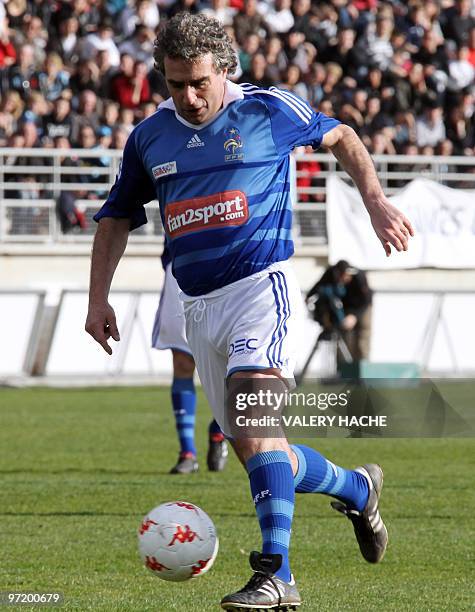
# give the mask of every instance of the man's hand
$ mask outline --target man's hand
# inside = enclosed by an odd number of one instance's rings
[[[376,234],[381,242],[388,258],[391,254],[391,245],[399,252],[408,250],[408,242],[409,236],[414,237],[414,231],[410,222],[401,211],[394,206],[385,198],[376,205],[378,206],[368,207],[368,211],[370,215],[372,225]]]
[[[414,236],[414,231],[408,219],[394,206],[387,199],[384,194],[369,153],[353,129],[346,125],[341,124],[325,133],[322,142],[324,146],[329,147],[342,166],[354,181],[362,197],[364,203],[370,215],[372,225],[378,237],[382,244],[387,256],[391,255],[391,245],[398,251],[407,251],[409,236]]]
[[[97,341],[110,356],[112,353],[112,349],[108,343],[109,337],[116,341],[120,341],[120,337],[116,322],[115,312],[108,302],[100,306],[90,305],[85,326],[85,330]]]

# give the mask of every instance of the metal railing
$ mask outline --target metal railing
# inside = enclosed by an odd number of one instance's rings
[[[96,227],[92,217],[102,204],[117,174],[122,151],[94,149],[36,149],[0,148],[0,243],[89,243]],[[331,173],[348,180],[347,176],[333,156],[326,154],[299,154],[295,155],[294,237],[297,247],[318,247],[326,244],[326,182]],[[414,178],[422,176],[459,189],[475,189],[475,159],[468,157],[401,156],[373,156],[385,192],[389,195],[394,194]],[[146,206],[149,223],[131,234],[131,241],[138,243],[161,243],[163,230],[156,201]],[[81,223],[66,228],[61,226],[59,209],[65,198],[65,194],[69,194],[68,200],[79,212]]]

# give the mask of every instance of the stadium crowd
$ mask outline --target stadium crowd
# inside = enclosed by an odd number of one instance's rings
[[[475,3],[471,0],[213,0],[0,0],[0,146],[31,147],[123,148],[128,134],[138,122],[150,115],[167,95],[163,77],[153,69],[152,49],[156,33],[166,19],[180,11],[203,12],[221,19],[234,42],[240,65],[232,80],[266,86],[276,85],[294,91],[314,107],[354,127],[372,153],[474,155],[475,145]],[[308,162],[309,175],[314,170]]]

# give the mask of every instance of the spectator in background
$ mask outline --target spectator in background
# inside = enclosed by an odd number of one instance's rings
[[[389,135],[382,130],[377,132],[373,132],[370,139],[370,143],[368,148],[373,155],[395,155],[396,151]]]
[[[333,102],[329,99],[327,98],[323,98],[318,106],[318,110],[326,115],[330,117],[335,117],[335,111],[333,106]]]
[[[52,51],[54,51],[62,57],[66,63],[70,64],[77,63],[79,56],[79,44],[81,40],[78,34],[79,26],[78,18],[72,16],[59,23],[59,33],[57,37],[53,35],[48,44],[48,48]]]
[[[291,9],[291,0],[275,0],[275,2],[270,4],[264,16],[265,21],[270,31],[280,34],[286,34],[294,25],[295,21]]]
[[[8,139],[18,130],[20,118],[22,117],[24,111],[25,105],[19,93],[12,90],[5,93],[0,102],[0,111],[4,116],[3,124],[6,131],[5,135]]]
[[[11,34],[10,30],[8,26],[8,19],[4,18],[0,24],[0,70],[1,70],[14,64],[17,56],[16,50],[14,45],[11,39]]]
[[[143,105],[142,106],[139,113],[140,121],[146,118],[147,118],[156,112],[157,110],[156,104],[152,102],[150,102]]]
[[[97,83],[95,90],[98,96],[103,100],[110,99],[111,83],[113,77],[117,71],[110,63],[108,51],[99,51],[95,63],[97,70],[96,74],[94,75],[97,79]]]
[[[234,18],[233,23],[237,42],[241,45],[250,34],[255,34],[261,39],[265,39],[269,32],[269,28],[266,22],[262,16],[257,10],[257,4],[256,0],[246,0],[243,7]]]
[[[342,106],[340,110],[339,117],[342,122],[351,127],[360,134],[360,137],[365,135],[361,132],[361,128],[364,126],[364,122],[363,115],[355,107],[348,103]]]
[[[97,95],[99,92],[102,84],[100,80],[100,72],[96,61],[91,60],[80,62],[75,73],[71,78],[69,84],[72,92],[74,96],[78,96],[82,92],[86,90],[93,91]]]
[[[400,153],[405,145],[415,142],[416,138],[415,125],[415,117],[411,111],[398,111],[395,116],[394,122],[393,141],[398,153]]]
[[[475,20],[471,14],[471,0],[455,0],[454,4],[443,11],[442,18],[442,29],[445,37],[456,42],[458,46],[467,45],[469,41],[469,32],[475,25]]]
[[[250,70],[251,62],[253,55],[259,51],[261,42],[259,36],[253,33],[246,36],[246,37],[239,53],[239,62],[243,73]]]
[[[301,76],[301,72],[299,66],[295,64],[290,64],[284,72],[284,77],[282,81],[279,85],[280,88],[288,90],[293,92],[304,99],[307,99],[307,95],[308,91],[306,86],[303,81]]]
[[[455,154],[460,155],[473,155],[473,148],[475,145],[475,137],[473,121],[464,116],[463,108],[461,103],[450,110],[449,113],[447,129],[447,137],[452,143]]]
[[[40,136],[39,131],[37,127],[33,121],[26,120],[21,124],[20,131],[23,137],[24,147],[27,148],[34,148],[40,146]]]
[[[240,82],[245,83],[251,83],[262,88],[270,88],[274,83],[271,78],[267,74],[267,62],[265,56],[261,53],[256,53],[251,60],[251,65],[249,71],[244,71],[240,79]]]
[[[414,62],[424,65],[433,65],[438,70],[445,72],[447,72],[448,64],[448,59],[445,46],[444,46],[443,42],[433,30],[429,30],[424,33],[421,45],[417,52],[412,55],[412,58]]]
[[[142,104],[149,101],[151,97],[151,93],[150,86],[147,75],[147,66],[144,62],[136,61],[133,67],[133,71],[131,77],[123,76],[118,76],[113,80],[112,89],[112,97],[119,103],[122,108],[132,109],[136,109]]]
[[[365,50],[369,57],[371,64],[378,67],[384,72],[387,70],[391,62],[394,51],[391,42],[391,38],[394,27],[394,21],[392,17],[388,15],[382,15],[377,17],[375,28],[373,33],[372,28],[368,31]]]
[[[72,133],[72,127],[71,104],[69,99],[61,97],[54,101],[53,105],[53,109],[51,113],[45,117],[44,123],[46,135],[54,140],[61,137],[70,140]]]
[[[11,27],[16,30],[19,30],[27,18],[28,16],[28,8],[26,0],[10,0],[5,3],[5,8],[8,15]]]
[[[341,66],[345,75],[358,79],[363,75],[367,67],[368,60],[367,53],[361,45],[356,45],[356,34],[354,30],[350,28],[345,28],[338,31],[336,42],[329,45],[327,49],[320,55],[319,59],[324,63],[331,61],[336,63]]]
[[[147,70],[151,70],[153,67],[153,44],[155,37],[154,31],[144,25],[138,24],[133,35],[119,46],[120,53],[129,55],[137,61],[144,62],[147,66]]]
[[[25,99],[31,91],[39,89],[38,73],[34,59],[34,47],[31,45],[25,45],[20,48],[17,60],[8,70],[8,88],[15,91],[19,92],[22,98]]]
[[[118,126],[122,128],[129,135],[133,130],[135,122],[134,120],[135,116],[133,109],[124,108],[124,107],[120,109]]]
[[[87,0],[71,0],[68,2],[62,2],[58,11],[53,13],[51,23],[52,27],[58,30],[58,25],[64,20],[71,17],[76,18],[79,24],[79,34],[81,38],[92,32],[96,32],[101,19],[101,13],[98,5],[94,2],[90,2]]]
[[[118,29],[121,33],[124,39],[126,39],[133,35],[138,26],[143,26],[148,29],[155,30],[159,24],[160,18],[159,8],[156,2],[152,2],[149,0],[139,0],[134,7],[132,3],[121,11],[118,23]]]
[[[26,45],[30,45],[33,49],[33,63],[38,67],[43,64],[46,55],[45,51],[48,38],[48,34],[44,28],[40,18],[30,15],[25,15],[21,28],[15,28],[14,40],[17,50]]]
[[[324,66],[320,63],[314,63],[310,68],[306,76],[306,83],[307,91],[306,98],[310,105],[316,108],[319,105],[325,94],[323,88],[323,84],[326,78],[326,71]]]
[[[125,129],[119,126],[114,128],[112,133],[112,137],[111,148],[120,150],[124,150],[129,134],[129,132]]]
[[[120,107],[118,103],[113,101],[109,100],[105,102],[103,112],[101,118],[100,117],[101,126],[106,126],[112,129],[118,124]]]
[[[298,194],[298,202],[313,202],[317,201],[316,195],[308,192],[308,189],[315,186],[315,180],[317,176],[321,171],[321,167],[319,163],[313,159],[299,159],[296,163],[296,170],[297,174],[296,183]],[[311,154],[314,152],[311,146],[301,147],[294,152],[299,153]]]
[[[424,67],[420,64],[413,64],[409,72],[408,79],[409,85],[406,92],[407,96],[403,103],[401,99],[400,110],[413,110],[416,115],[420,115],[423,111],[425,106],[425,102],[428,98],[429,89],[428,89],[424,73]]]
[[[76,205],[76,199],[80,196],[82,192],[65,189],[61,191],[56,202],[56,213],[60,222],[61,231],[66,234],[79,232],[87,228],[87,223],[85,215]],[[59,162],[62,168],[75,168],[79,167],[79,162],[77,158],[74,159],[69,156],[59,157]],[[59,135],[54,138],[55,148],[65,150],[70,149],[71,145],[69,139],[64,136]],[[60,176],[61,183],[68,183],[77,182],[77,175],[67,172],[63,172]]]
[[[339,65],[332,62],[326,63],[326,77],[323,86],[324,95],[327,97],[338,101],[340,89],[339,85],[343,75],[343,71]]]
[[[437,146],[440,142],[446,138],[446,130],[443,119],[443,110],[437,101],[432,98],[426,98],[423,114],[416,118],[416,142],[419,147],[429,146],[433,147]]]
[[[452,91],[458,92],[471,86],[474,84],[475,72],[475,67],[469,62],[469,48],[466,46],[460,46],[456,53],[456,57],[449,61],[448,71],[449,73],[448,88]]]
[[[267,63],[267,71],[269,76],[272,80],[275,83],[279,82],[282,73],[287,68],[288,62],[287,58],[283,50],[282,40],[277,36],[272,35],[266,40],[265,51],[265,56]]]
[[[213,17],[217,19],[225,26],[232,26],[234,18],[236,14],[236,8],[230,6],[229,0],[211,0],[211,6],[203,8],[201,12],[209,17]]]
[[[292,5],[292,9],[295,20],[294,26],[290,31],[302,32],[304,39],[313,44],[317,49],[319,53],[325,50],[327,45],[327,41],[324,35],[319,29],[319,19],[313,11],[312,9],[311,0],[293,0]],[[294,60],[290,56],[289,59]]]
[[[96,94],[91,90],[84,90],[79,95],[76,111],[72,119],[72,129],[71,138],[73,143],[79,143],[79,135],[80,131],[83,126],[90,126],[94,132],[100,127],[100,107],[98,110],[98,100]]]
[[[297,29],[293,28],[288,33],[286,37],[286,44],[284,49],[289,62],[297,65],[304,75],[307,72],[309,67],[308,62],[308,58],[303,45],[305,41],[305,34]]]
[[[469,32],[468,43],[469,52],[468,56],[468,60],[475,68],[475,27],[472,27]]]
[[[413,51],[417,51],[421,46],[424,33],[432,29],[432,24],[425,10],[424,4],[420,2],[415,2],[414,4],[410,5],[405,25],[405,30],[407,37],[407,41]]]
[[[49,110],[49,106],[44,96],[39,92],[36,91],[31,93],[25,105],[25,109],[20,122],[29,122],[34,123],[38,131],[40,137],[44,135],[44,120]]]
[[[80,49],[80,56],[81,60],[89,60],[94,59],[99,51],[107,51],[109,55],[109,61],[112,66],[119,66],[120,60],[120,55],[119,50],[116,45],[113,38],[114,34],[113,29],[110,23],[106,21],[100,23],[97,31],[87,35],[81,44]]]
[[[43,70],[38,75],[40,91],[48,101],[53,101],[60,97],[63,91],[68,87],[69,81],[69,75],[64,69],[63,62],[60,56],[54,52],[49,52],[46,57]]]

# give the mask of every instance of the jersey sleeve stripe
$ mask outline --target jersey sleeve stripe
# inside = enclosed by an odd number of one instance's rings
[[[260,88],[255,85],[250,83],[243,83],[239,86],[243,89],[248,89],[246,90],[254,89],[258,89]]]
[[[258,93],[260,93],[275,97],[276,98],[283,102],[294,111],[297,116],[302,120],[302,122],[308,125],[310,121],[294,102],[289,100],[279,92],[262,89],[258,89],[250,91],[243,90],[244,95],[252,95]]]
[[[312,116],[312,112],[308,105],[296,96],[291,92],[286,90],[282,90],[274,88],[271,88],[272,91],[276,91],[282,95],[286,97],[297,105],[301,109],[303,113],[307,115],[310,120]]]

